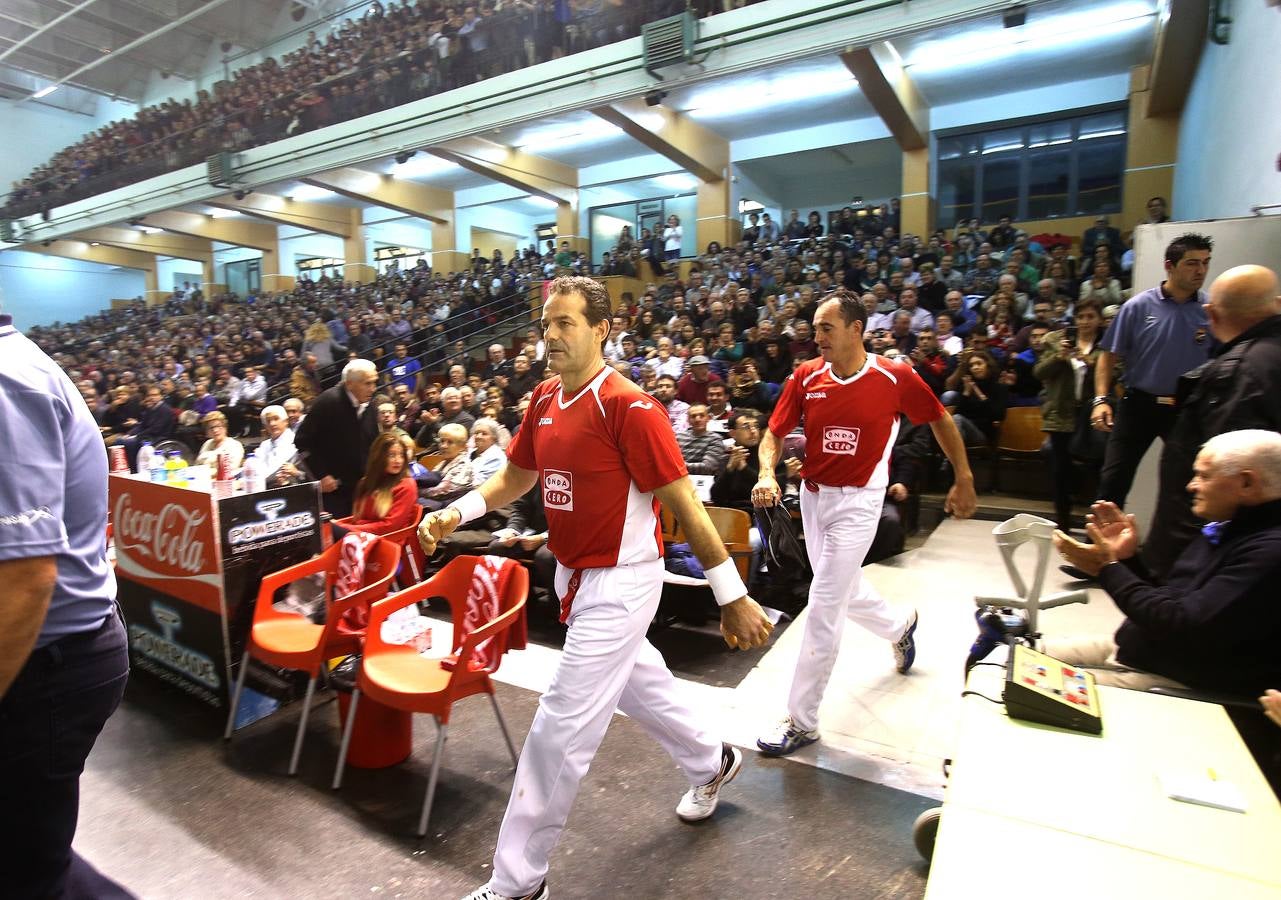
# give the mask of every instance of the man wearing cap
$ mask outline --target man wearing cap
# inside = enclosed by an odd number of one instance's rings
[[[1095,391],[1090,423],[1097,430],[1110,433],[1100,478],[1098,497],[1123,508],[1140,461],[1156,437],[1167,438],[1175,419],[1175,394],[1179,377],[1206,362],[1211,341],[1202,287],[1211,258],[1212,240],[1202,235],[1188,232],[1172,241],[1165,250],[1166,278],[1160,285],[1138,294],[1124,304],[1104,336],[1095,370]],[[1122,378],[1126,391],[1118,403],[1112,391],[1114,368],[1119,357],[1126,363]]]
[[[707,385],[723,380],[717,375],[709,371],[709,359],[703,355],[695,355],[687,360],[685,374],[681,376],[677,384],[677,398],[688,405],[707,404]]]

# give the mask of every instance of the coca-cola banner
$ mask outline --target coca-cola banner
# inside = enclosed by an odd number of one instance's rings
[[[221,616],[223,609],[222,575],[210,494],[113,474],[109,480],[117,574],[171,596],[178,597]]]
[[[223,584],[212,497],[206,493],[114,474],[109,479],[109,496],[115,549],[118,599],[127,623],[132,666],[169,683],[214,707],[224,707],[228,693]]]

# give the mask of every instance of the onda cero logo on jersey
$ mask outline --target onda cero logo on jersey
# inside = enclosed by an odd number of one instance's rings
[[[545,469],[543,474],[544,504],[545,508],[569,511],[573,511],[572,473],[560,470]]]
[[[829,426],[823,430],[822,452],[832,454],[856,455],[860,432],[859,428],[836,426]]]

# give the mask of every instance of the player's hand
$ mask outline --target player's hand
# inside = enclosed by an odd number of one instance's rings
[[[753,506],[764,507],[778,505],[781,493],[777,482],[772,474],[763,473],[757,483],[752,490],[751,498]]]
[[[764,645],[773,629],[773,625],[759,605],[750,596],[746,595],[733,602],[721,607],[721,631],[728,647],[745,650]]]
[[[1265,713],[1269,719],[1279,726],[1281,726],[1281,691],[1270,689],[1259,699],[1262,705]]]
[[[791,457],[784,461],[789,478],[794,479],[798,477],[803,466],[803,460],[797,457]]]
[[[1094,407],[1091,412],[1090,419],[1092,427],[1096,430],[1104,432],[1111,432],[1114,425],[1113,411],[1110,404],[1105,403]]]
[[[895,483],[888,488],[887,495],[889,498],[897,502],[902,502],[907,499],[909,492],[908,488],[901,483]]]
[[[430,513],[424,517],[418,528],[418,539],[425,556],[430,559],[434,554],[438,543],[453,532],[459,525],[461,521],[461,515],[456,508],[446,507],[447,508]]]
[[[976,493],[972,477],[968,479],[958,478],[949,490],[945,499],[944,512],[949,514],[958,519],[966,519],[973,515],[977,506]]]

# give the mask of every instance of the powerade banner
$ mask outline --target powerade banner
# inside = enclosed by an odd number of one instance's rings
[[[312,558],[321,552],[320,494],[316,482],[226,498],[218,503],[218,528],[224,580],[231,669],[235,678],[252,621],[262,576]],[[278,695],[285,692],[283,684],[266,686]]]
[[[229,697],[223,620],[223,583],[210,494],[114,475],[109,478],[109,499],[116,559],[118,598],[126,619],[132,667],[162,679],[214,707],[222,707]]]

